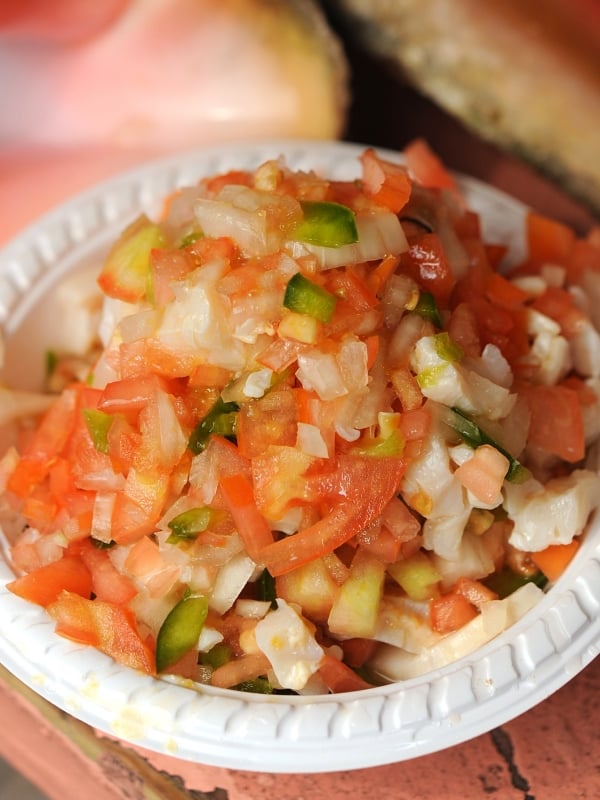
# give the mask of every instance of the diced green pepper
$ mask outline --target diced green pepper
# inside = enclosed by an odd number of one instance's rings
[[[265,678],[258,677],[254,679],[245,681],[233,687],[236,690],[244,692],[264,694],[273,694],[273,688],[269,681]]]
[[[423,601],[433,598],[436,594],[441,576],[425,551],[419,550],[411,556],[388,566],[387,571],[406,593],[409,598],[416,601]]]
[[[181,241],[179,245],[182,249],[192,244],[200,239],[204,238],[204,234],[199,231],[193,231],[184,236]]]
[[[495,448],[507,458],[509,463],[506,480],[516,483],[524,483],[531,475],[530,471],[500,445],[477,424],[458,408],[454,407],[451,409],[453,416],[447,422],[466,444],[473,448],[486,444]]]
[[[519,574],[505,566],[501,571],[493,573],[482,581],[486,587],[497,593],[500,599],[505,598],[527,583],[533,583],[542,589],[547,585],[548,581],[541,571],[537,571],[528,576]]]
[[[265,568],[256,583],[258,599],[262,601],[267,601],[271,603],[272,608],[276,608],[276,589],[275,580],[271,574]]]
[[[448,368],[448,363],[442,363],[427,368],[419,372],[416,376],[416,381],[421,389],[425,389],[433,387],[437,385]]]
[[[234,439],[235,435],[239,405],[233,401],[225,402],[219,397],[211,409],[196,426],[191,435],[187,447],[196,455],[203,451],[208,443],[211,434],[217,434],[229,439]]]
[[[92,439],[95,449],[106,454],[109,452],[109,447],[108,434],[113,421],[113,416],[96,409],[84,409],[83,414],[86,425]]]
[[[344,245],[356,243],[359,239],[355,215],[351,209],[339,203],[322,201],[300,201],[303,212],[303,218],[292,231],[291,238],[300,241],[319,246],[336,248]]]
[[[50,377],[54,372],[57,366],[58,362],[58,357],[56,352],[52,350],[47,350],[45,356],[45,373],[46,377]]]
[[[402,455],[405,443],[402,435],[399,430],[394,430],[386,438],[377,438],[352,448],[352,452],[364,456],[381,457],[394,457]]]
[[[461,347],[451,339],[448,333],[445,331],[434,335],[434,342],[437,355],[443,360],[451,363],[460,361],[464,355]]]
[[[433,294],[430,292],[420,291],[419,298],[417,304],[413,311],[425,319],[429,320],[438,328],[443,328],[443,323],[442,318]]]
[[[311,281],[298,272],[289,281],[286,287],[283,304],[286,308],[297,313],[308,315],[324,323],[329,322],[335,310],[337,299],[334,295]]]
[[[162,623],[157,637],[156,650],[156,666],[157,672],[162,672],[174,664],[196,645],[203,628],[208,612],[208,601],[206,597],[190,594],[186,594],[173,608]]]
[[[90,538],[92,544],[95,548],[100,550],[109,549],[115,546],[116,542],[112,539],[109,543],[95,538],[92,535]]]
[[[169,521],[168,526],[172,532],[166,541],[171,544],[176,544],[183,540],[195,540],[198,534],[207,529],[213,520],[214,512],[208,506],[192,508],[179,514]]]
[[[230,646],[224,642],[219,642],[212,647],[208,652],[200,654],[200,663],[213,669],[213,670],[229,662],[232,654]]]

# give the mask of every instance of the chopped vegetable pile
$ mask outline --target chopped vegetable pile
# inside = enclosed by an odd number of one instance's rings
[[[532,212],[525,216],[528,256],[508,272],[499,270],[507,248],[482,238],[479,216],[467,207],[454,178],[421,140],[407,146],[403,165],[386,161],[371,148],[362,152],[356,181],[334,181],[310,172],[293,171],[279,158],[251,170],[213,176],[171,195],[159,220],[142,216],[127,227],[106,258],[97,280],[105,297],[99,334],[101,345],[83,381],[69,381],[35,423],[22,419],[18,438],[0,460],[3,507],[22,522],[11,538],[12,592],[46,608],[60,635],[97,648],[134,669],[242,691],[312,694],[356,690],[425,673],[472,651],[521,617],[568,566],[600,497],[598,454],[600,434],[600,230],[581,238],[565,226]]]

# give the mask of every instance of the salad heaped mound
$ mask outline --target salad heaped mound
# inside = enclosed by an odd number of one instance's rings
[[[479,215],[467,208],[453,179],[422,141],[408,146],[405,166],[385,161],[371,148],[363,152],[354,181],[333,181],[311,172],[295,172],[280,160],[208,178],[171,196],[159,221],[142,216],[127,227],[108,255],[98,279],[105,298],[100,327],[101,351],[86,380],[67,384],[35,426],[23,424],[19,445],[8,450],[0,463],[5,502],[24,521],[12,542],[13,592],[47,608],[59,634],[96,647],[130,667],[223,688],[308,694],[346,691],[419,675],[468,653],[505,629],[538,601],[545,583],[555,581],[569,562],[600,495],[597,466],[600,429],[600,334],[588,297],[600,297],[600,237],[597,230],[582,240],[566,227],[532,213],[527,218],[528,257],[506,276],[498,270],[506,247],[482,239]]]

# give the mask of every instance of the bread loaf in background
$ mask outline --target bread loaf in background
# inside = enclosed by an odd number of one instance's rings
[[[326,0],[325,6],[344,35],[390,65],[399,76],[479,136],[526,161],[591,210],[597,217],[600,213],[600,2],[593,0],[499,0]]]

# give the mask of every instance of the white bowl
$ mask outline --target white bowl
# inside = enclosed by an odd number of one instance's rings
[[[205,686],[197,690],[129,670],[92,648],[76,645],[58,636],[44,610],[20,599],[5,588],[14,575],[0,560],[0,661],[15,676],[47,700],[99,730],[160,753],[215,766],[267,772],[309,773],[356,769],[396,762],[437,751],[471,738],[504,723],[537,704],[579,672],[597,655],[600,643],[600,521],[594,519],[572,564],[536,607],[511,628],[469,656],[420,678],[354,693],[312,697],[255,695]],[[0,253],[0,322],[8,345],[4,379],[24,387],[34,387],[42,376],[43,354],[59,331],[51,297],[65,275],[96,263],[127,222],[142,211],[155,215],[164,197],[177,186],[188,185],[203,175],[235,168],[252,168],[267,159],[283,155],[291,167],[316,170],[337,179],[348,179],[358,175],[360,145],[295,141],[276,141],[214,148],[157,161],[99,185],[53,211],[27,229]],[[471,207],[483,214],[485,237],[509,244],[513,259],[523,254],[522,224],[526,208],[502,193],[473,179],[459,178]],[[391,159],[399,155],[381,152]]]

